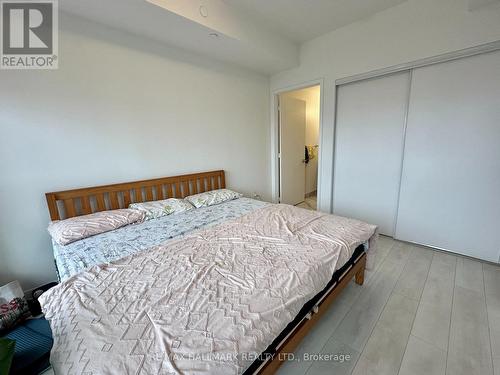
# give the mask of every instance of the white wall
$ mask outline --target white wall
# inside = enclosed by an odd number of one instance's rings
[[[271,92],[310,81],[323,78],[324,82],[323,115],[323,125],[320,149],[319,206],[323,211],[331,211],[331,205],[335,101],[335,80],[344,77],[440,54],[466,48],[500,39],[500,3],[492,4],[469,12],[468,0],[408,0],[407,2],[379,13],[369,18],[334,31],[304,44],[301,48],[301,63],[299,67],[273,76],[271,80]]]
[[[44,194],[49,191],[216,169],[226,169],[228,186],[248,194],[255,192],[270,199],[269,142],[269,78],[228,66],[64,15],[61,20],[59,71],[0,71],[0,210],[0,284],[18,278],[24,289],[55,279],[50,242],[46,229],[49,219]]]
[[[305,144],[309,146],[312,145],[318,145],[319,141],[320,106],[320,85],[292,91],[284,94],[297,99],[300,99],[306,102],[306,125]],[[311,193],[317,190],[318,158],[318,153],[316,157],[312,158],[308,164],[305,164],[305,194]]]

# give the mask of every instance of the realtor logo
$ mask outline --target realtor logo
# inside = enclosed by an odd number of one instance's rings
[[[1,37],[0,68],[5,69],[58,69],[58,23],[57,0],[35,0],[31,1],[13,0],[0,0],[1,16]]]

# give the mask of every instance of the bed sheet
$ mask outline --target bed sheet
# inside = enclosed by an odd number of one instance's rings
[[[214,206],[204,207],[178,214],[165,216],[138,224],[129,225],[113,231],[104,233],[74,242],[65,246],[53,242],[54,257],[61,282],[95,265],[104,264],[153,247],[162,243],[169,239],[186,234],[195,230],[212,226],[228,220],[240,217],[259,208],[269,205],[269,203],[248,198],[241,198],[225,202]]]

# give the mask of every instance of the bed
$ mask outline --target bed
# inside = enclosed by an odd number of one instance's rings
[[[51,361],[56,373],[95,374],[106,373],[273,374],[340,292],[353,277],[362,285],[368,256],[372,260],[376,250],[377,229],[373,225],[285,205],[275,205],[247,198],[239,199],[125,227],[62,246],[54,244],[54,256],[62,283],[41,296],[42,308],[51,324],[55,341]],[[201,192],[225,188],[225,171],[208,172],[46,194],[51,220],[58,220],[94,212],[127,207],[132,202],[152,201],[170,197],[182,198]]]

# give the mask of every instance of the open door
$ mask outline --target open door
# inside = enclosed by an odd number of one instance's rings
[[[279,122],[280,144],[280,202],[293,205],[303,202],[305,197],[305,162],[304,158],[305,152],[306,116],[306,101],[298,99],[282,94],[279,98]]]

